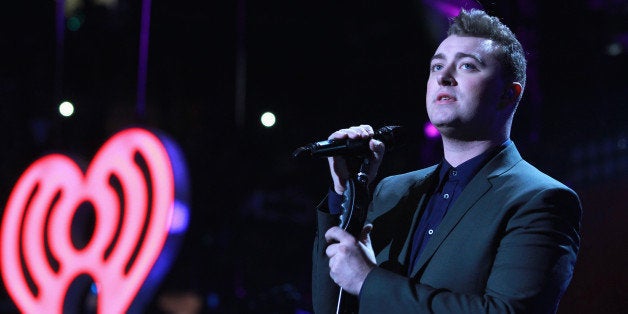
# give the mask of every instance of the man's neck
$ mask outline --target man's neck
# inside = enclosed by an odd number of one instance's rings
[[[508,137],[501,137],[492,139],[471,141],[464,141],[442,137],[443,143],[444,157],[447,162],[454,167],[455,167],[491,149],[500,145],[506,141]]]

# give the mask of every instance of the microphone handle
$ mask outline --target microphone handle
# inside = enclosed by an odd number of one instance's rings
[[[306,156],[311,157],[346,156],[366,157],[370,156],[370,152],[369,145],[370,139],[337,139],[335,140],[326,140],[313,143],[297,148],[292,154],[292,158],[304,157]],[[386,151],[391,150],[394,146],[398,146],[402,141],[401,137],[405,137],[402,126],[385,126],[375,131],[373,138],[382,141],[386,146]]]
[[[347,139],[340,140],[331,140],[323,141],[312,144],[313,146],[310,151],[312,157],[326,157],[334,155],[348,155],[357,156],[364,155],[370,153],[369,144],[370,139],[361,139],[357,140]]]

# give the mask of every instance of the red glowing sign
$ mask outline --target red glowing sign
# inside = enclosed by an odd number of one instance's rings
[[[72,281],[80,275],[89,275],[98,289],[98,313],[123,313],[128,309],[158,257],[168,236],[174,201],[174,176],[168,153],[158,138],[144,129],[134,128],[120,132],[108,140],[97,153],[85,174],[72,159],[60,154],[48,155],[34,162],[21,176],[9,197],[2,221],[0,237],[1,248],[0,269],[7,290],[21,311],[27,313],[61,313],[65,296]],[[85,246],[78,248],[72,243],[71,227],[78,208],[87,202],[92,205],[95,221],[91,237]]]

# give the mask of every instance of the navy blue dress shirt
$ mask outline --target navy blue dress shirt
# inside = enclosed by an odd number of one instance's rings
[[[444,158],[439,167],[438,183],[432,192],[413,236],[411,253],[409,261],[408,274],[412,271],[414,265],[425,248],[427,244],[438,228],[448,210],[459,196],[467,185],[484,165],[499,152],[512,143],[512,140],[508,140],[501,145],[485,152],[461,164],[457,167],[452,167]]]

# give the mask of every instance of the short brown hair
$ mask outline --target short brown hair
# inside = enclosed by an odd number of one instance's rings
[[[521,44],[517,39],[513,32],[496,17],[491,16],[481,10],[475,9],[468,11],[462,9],[459,15],[452,19],[447,35],[465,36],[485,38],[492,40],[498,45],[499,51],[497,56],[504,68],[504,73],[512,80],[518,82],[525,88],[526,76],[526,64],[525,53]]]

